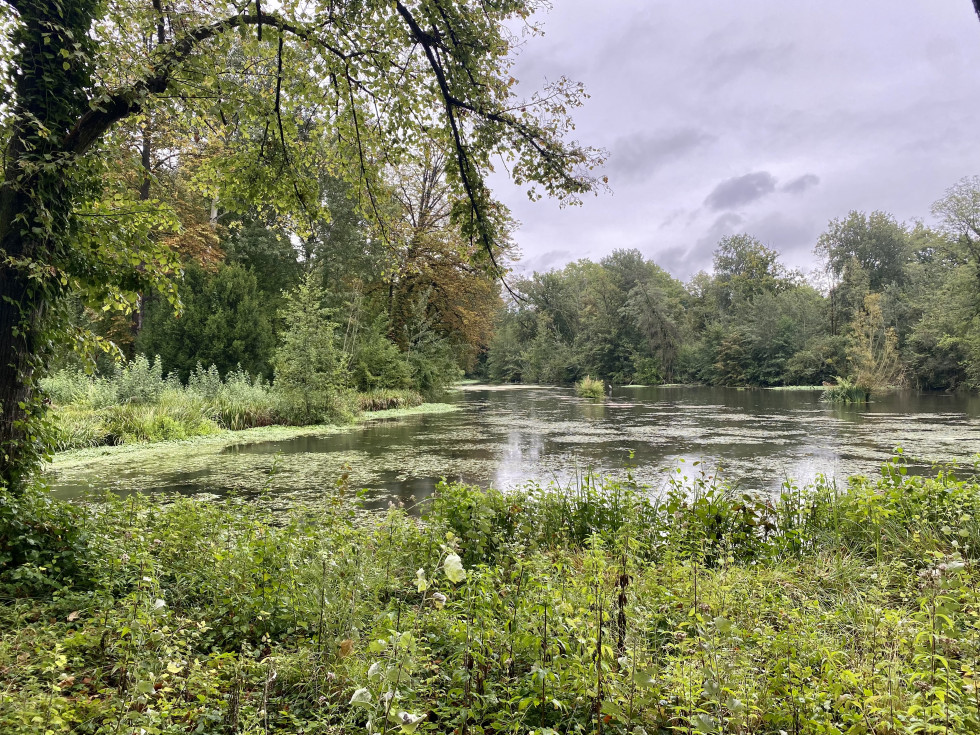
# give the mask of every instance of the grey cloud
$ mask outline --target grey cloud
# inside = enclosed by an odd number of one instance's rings
[[[761,199],[775,191],[777,181],[768,171],[759,171],[726,180],[717,185],[704,201],[705,206],[714,211],[720,211],[737,208]]]
[[[617,178],[626,181],[643,181],[655,172],[669,163],[683,158],[716,139],[713,136],[697,128],[687,128],[659,134],[636,133],[618,138],[612,146],[607,169],[615,184]]]
[[[541,19],[548,34],[528,40],[513,69],[524,94],[561,74],[583,81],[592,97],[574,112],[579,140],[613,152],[608,165],[617,196],[588,197],[581,208],[561,209],[552,201],[529,202],[523,187],[510,186],[502,166],[493,183],[516,218],[526,224],[514,236],[534,269],[557,266],[579,257],[599,258],[618,247],[637,247],[682,278],[707,266],[719,238],[733,231],[755,234],[783,252],[788,266],[806,268],[813,264],[812,243],[827,222],[852,210],[889,210],[900,220],[928,216],[930,204],[960,177],[980,172],[975,122],[980,112],[980,31],[970,3],[908,3],[893,24],[875,22],[894,6],[885,0],[829,0],[819,5],[754,0],[715,4],[709,13],[693,10],[690,3],[622,2],[615,13],[593,0],[563,0]],[[860,45],[840,28],[863,28]],[[741,214],[745,221],[715,220],[725,214]],[[697,140],[706,132],[715,137],[709,141]],[[775,212],[785,219],[766,219]]]
[[[719,240],[724,237],[733,234],[736,227],[744,222],[744,218],[738,214],[729,212],[721,215],[715,219],[704,235],[697,240],[698,247],[710,246],[712,250]]]
[[[710,268],[713,254],[719,240],[734,233],[744,221],[743,217],[736,213],[728,212],[717,217],[692,247],[687,248],[676,246],[660,250],[654,257],[655,261],[677,277],[686,280],[698,271]]]
[[[657,264],[672,274],[685,273],[689,270],[688,265],[688,249],[682,246],[671,246],[673,247],[662,248],[655,254],[654,259]]]
[[[794,47],[791,43],[771,44],[764,41],[756,44],[722,50],[715,54],[705,68],[708,89],[716,89],[730,84],[742,75],[755,70],[768,74],[774,69],[785,69],[793,56]],[[716,39],[709,38],[709,43],[724,40],[721,34],[716,34]]]
[[[563,265],[568,262],[573,258],[573,253],[568,250],[551,250],[533,256],[529,258],[525,258],[516,264],[516,270],[523,274],[530,274],[534,272],[544,272]]]
[[[820,224],[811,217],[789,216],[775,211],[756,221],[746,224],[746,230],[777,251],[785,261],[798,262],[809,260],[821,230]]]
[[[808,173],[788,182],[780,187],[781,191],[792,194],[801,194],[820,183],[820,179],[816,174]]]

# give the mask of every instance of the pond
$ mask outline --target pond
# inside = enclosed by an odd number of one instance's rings
[[[531,480],[568,482],[578,473],[592,471],[621,475],[629,470],[642,483],[658,489],[671,477],[679,479],[718,473],[747,490],[777,491],[787,479],[805,485],[821,474],[840,481],[853,474],[875,474],[897,446],[903,447],[914,471],[931,473],[933,461],[971,461],[980,450],[980,396],[897,393],[863,406],[833,406],[819,401],[820,391],[735,389],[702,387],[616,388],[608,400],[597,402],[577,398],[569,388],[519,386],[467,386],[450,394],[455,411],[368,422],[338,431],[309,433],[255,443],[227,435],[221,441],[150,446],[123,452],[112,450],[87,462],[55,463],[51,475],[54,492],[61,497],[74,497],[90,490],[199,493],[218,495],[268,493],[280,497],[314,499],[339,484],[370,490],[368,503],[378,507],[394,499],[410,503],[428,496],[441,478],[507,488]]]

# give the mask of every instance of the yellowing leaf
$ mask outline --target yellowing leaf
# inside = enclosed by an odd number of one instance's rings
[[[447,578],[454,584],[462,582],[466,577],[466,572],[463,567],[461,559],[456,553],[450,553],[445,559],[443,565],[443,570]]]

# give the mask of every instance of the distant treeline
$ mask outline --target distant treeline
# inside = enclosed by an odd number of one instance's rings
[[[932,207],[939,226],[904,225],[885,212],[857,213],[832,221],[815,246],[821,267],[808,275],[782,266],[777,252],[747,233],[723,238],[715,249],[712,273],[700,272],[685,285],[636,250],[619,250],[597,262],[582,259],[556,271],[537,273],[514,283],[519,296],[499,312],[496,332],[480,369],[493,381],[569,384],[589,375],[615,383],[695,382],[736,386],[769,386],[824,383],[847,377],[869,386],[899,385],[938,390],[980,387],[980,177],[962,180]]]

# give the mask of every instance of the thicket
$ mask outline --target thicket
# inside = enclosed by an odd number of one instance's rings
[[[164,375],[161,359],[150,361],[140,354],[134,360],[118,365],[110,374],[88,374],[77,368],[65,368],[43,379],[42,388],[53,404],[52,418],[55,449],[64,450],[97,446],[184,439],[216,433],[223,429],[239,430],[276,424],[295,425],[348,420],[358,411],[371,411],[418,406],[425,400],[418,392],[406,389],[378,389],[360,393],[333,385],[307,386],[311,400],[298,406],[296,388],[284,389],[285,379],[272,384],[239,368],[222,376],[214,365],[206,369],[199,364],[190,373],[185,384],[175,372]]]
[[[853,478],[847,488],[786,486],[778,497],[747,496],[699,475],[677,479],[662,497],[654,498],[633,483],[585,477],[569,488],[531,486],[515,493],[442,485],[419,519],[401,506],[367,517],[338,497],[273,518],[255,504],[109,498],[82,511],[54,504],[26,509],[35,496],[0,506],[0,583],[8,602],[0,608],[0,670],[4,671],[0,718],[2,732],[334,732],[735,733],[976,732],[980,727],[975,673],[980,665],[980,485],[943,472],[932,478],[909,477],[899,459],[886,465],[879,479]]]
[[[815,247],[821,267],[807,274],[786,269],[775,250],[746,233],[722,238],[715,251],[712,272],[699,272],[685,285],[635,250],[619,250],[597,262],[582,259],[561,269],[516,280],[514,287],[523,296],[499,311],[496,331],[482,367],[484,376],[496,381],[571,385],[588,375],[616,384],[682,382],[737,386],[832,385],[840,375],[869,394],[905,385],[923,389],[979,388],[980,344],[980,237],[975,224],[980,216],[980,177],[961,180],[933,205],[937,227],[905,226],[884,212],[853,212],[830,223]]]
[[[424,161],[389,172],[399,196],[385,200],[386,232],[378,233],[379,223],[366,220],[350,185],[326,175],[318,182],[326,205],[322,218],[308,223],[316,231],[297,245],[289,223],[260,208],[247,209],[173,242],[183,268],[176,285],[181,301],[179,313],[165,298],[150,293],[141,297],[139,310],[130,316],[77,309],[73,327],[80,333],[91,331],[118,346],[127,359],[159,357],[165,374],[173,373],[185,383],[198,365],[214,365],[222,376],[241,369],[268,382],[279,382],[279,410],[289,422],[312,422],[349,415],[359,401],[352,393],[379,393],[375,403],[391,403],[393,391],[434,396],[461,377],[488,343],[494,314],[501,302],[496,281],[488,270],[475,267],[480,247],[464,238],[450,220],[444,158],[430,151]],[[77,358],[60,353],[50,366],[77,364]],[[106,375],[115,371],[110,359],[101,358],[97,366]],[[302,364],[313,366],[318,376],[303,375]]]

